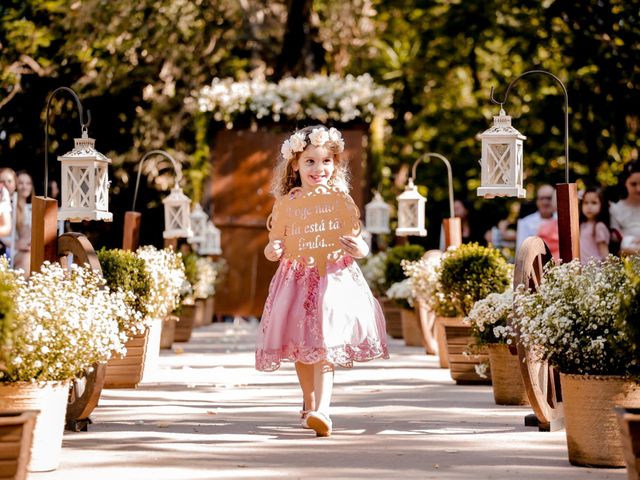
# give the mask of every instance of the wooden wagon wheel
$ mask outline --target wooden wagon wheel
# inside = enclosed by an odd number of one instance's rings
[[[548,365],[547,361],[542,361],[536,356],[534,351],[526,349],[518,338],[517,346],[520,368],[528,398],[534,411],[538,426],[540,430],[557,430],[564,427],[564,418],[561,401],[560,385],[558,372]],[[540,286],[543,280],[543,267],[551,258],[550,252],[543,240],[538,237],[528,237],[519,249],[515,260],[514,283],[514,289],[521,285],[525,285],[530,291],[536,291]]]
[[[86,373],[83,377],[74,379],[71,386],[66,416],[66,429],[76,431],[86,431],[88,423],[90,423],[89,416],[98,404],[104,382],[106,371],[106,363],[95,363],[91,372]],[[86,236],[79,233],[66,233],[58,237],[58,254],[60,263],[63,267],[68,268],[68,254],[74,255],[74,263],[82,265],[87,264],[93,271],[102,273],[96,252]]]

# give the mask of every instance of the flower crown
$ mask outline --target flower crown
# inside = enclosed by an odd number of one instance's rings
[[[328,143],[334,144],[336,153],[340,153],[344,151],[344,141],[341,133],[335,128],[326,129],[321,127],[312,129],[308,136],[310,144],[317,147],[321,147]],[[305,139],[305,134],[300,132],[296,132],[283,142],[281,149],[282,157],[287,161],[293,158],[295,154],[303,151],[308,145]]]

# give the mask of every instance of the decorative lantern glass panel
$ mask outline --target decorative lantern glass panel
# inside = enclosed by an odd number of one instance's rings
[[[205,238],[207,223],[209,217],[203,210],[200,204],[196,204],[196,205],[191,214],[191,228],[193,232],[193,236],[189,240],[190,243],[195,244],[200,244],[204,242]]]
[[[198,250],[198,254],[203,255],[219,255],[222,253],[221,246],[221,233],[219,229],[209,220],[206,227],[204,243],[200,244],[200,249]]]
[[[423,236],[427,236],[427,231],[425,227],[425,210],[426,198],[421,195],[414,184],[412,178],[410,178],[404,192],[397,197],[398,203],[398,226],[396,230],[396,235],[401,236],[406,236],[410,235]]]
[[[477,191],[477,195],[489,198],[496,196],[506,196],[523,198],[527,195],[523,185],[523,141],[527,138],[511,125],[511,118],[501,108],[499,116],[494,116],[494,125],[479,136],[482,142],[481,175],[481,185]]]
[[[386,234],[390,232],[389,227],[390,207],[383,200],[379,192],[376,192],[372,201],[365,205],[365,229],[372,234]]]
[[[183,192],[179,186],[175,185],[170,194],[163,201],[165,212],[165,230],[163,234],[164,239],[177,238],[189,238],[193,236],[191,228],[190,209],[191,201]]]
[[[81,138],[74,139],[75,145],[73,149],[64,155],[58,157],[62,167],[61,206],[58,212],[58,219],[79,222],[85,220],[97,220],[112,221],[112,214],[108,210],[109,191],[108,166],[112,161],[95,149],[95,139],[89,138],[85,129]]]

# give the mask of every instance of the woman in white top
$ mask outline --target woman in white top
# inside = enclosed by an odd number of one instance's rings
[[[16,222],[16,240],[14,260],[14,268],[24,270],[27,275],[30,271],[31,227],[32,221],[32,208],[31,201],[33,190],[33,183],[32,178],[27,172],[23,171],[18,173],[17,191],[18,195]]]
[[[7,256],[10,257],[12,230],[12,215],[13,211],[11,199],[16,189],[17,179],[15,172],[10,168],[0,168],[0,218],[0,241],[2,244],[0,247]]]
[[[622,179],[625,190],[624,198],[610,207],[611,221],[611,227],[619,230],[622,235],[621,250],[622,254],[636,253],[640,252],[640,162],[636,160],[629,163],[625,166]]]

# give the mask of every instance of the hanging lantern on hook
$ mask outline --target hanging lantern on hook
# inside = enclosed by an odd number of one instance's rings
[[[189,239],[189,243],[196,244],[202,244],[205,240],[206,229],[207,227],[208,215],[204,211],[199,203],[197,203],[194,208],[191,214],[191,228],[193,232],[193,236]]]
[[[165,229],[163,233],[163,238],[167,239],[176,238],[190,238],[194,235],[191,226],[190,210],[191,200],[183,192],[177,181],[170,194],[163,201],[165,212]]]
[[[219,229],[215,226],[211,220],[208,220],[205,231],[204,242],[200,244],[200,248],[198,250],[198,254],[203,255],[219,255],[222,253],[221,246],[221,233]]]
[[[108,166],[112,161],[95,149],[95,139],[88,137],[87,130],[84,126],[82,132],[82,137],[74,139],[75,145],[71,151],[59,157],[62,172],[61,205],[58,214],[58,219],[79,222],[85,220],[95,220],[112,221],[113,215],[108,211],[109,191]]]
[[[511,116],[506,115],[505,111],[501,107],[499,115],[494,117],[494,125],[480,135],[482,146],[481,169],[481,185],[477,190],[477,194],[486,198],[505,196],[522,198],[526,197],[526,192],[523,186],[523,141],[527,138],[511,125]]]
[[[398,203],[398,226],[396,229],[396,235],[401,236],[407,236],[411,235],[422,236],[427,236],[427,231],[425,227],[425,210],[426,198],[419,193],[417,188],[414,184],[412,176],[410,177],[404,192],[397,197]]]
[[[389,226],[390,210],[390,206],[384,201],[379,192],[376,191],[373,198],[369,203],[365,205],[365,229],[372,234],[388,234],[390,231]]]

